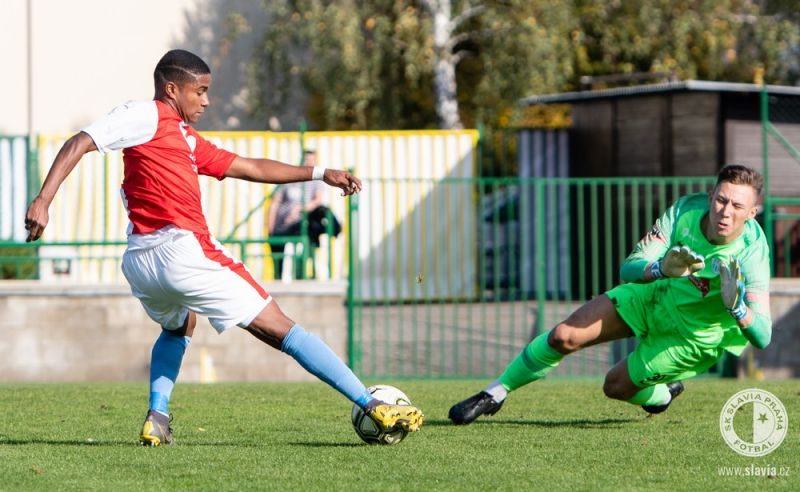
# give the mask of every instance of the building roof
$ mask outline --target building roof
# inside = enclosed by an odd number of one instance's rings
[[[669,82],[607,89],[570,92],[528,97],[524,98],[519,101],[521,105],[526,106],[536,104],[565,103],[573,103],[583,101],[625,97],[652,94],[675,92],[687,92],[694,91],[717,92],[758,93],[763,89],[761,85],[742,83],[703,81],[695,80]],[[800,87],[791,86],[767,85],[767,89],[770,94],[778,94],[796,96],[800,96]]]

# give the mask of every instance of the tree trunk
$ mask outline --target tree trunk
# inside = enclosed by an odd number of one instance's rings
[[[450,0],[439,0],[426,3],[431,12],[433,19],[433,67],[435,107],[441,129],[462,129],[463,125],[460,119],[457,95],[456,69],[457,59],[452,52],[451,40],[453,35],[452,28],[451,4]]]

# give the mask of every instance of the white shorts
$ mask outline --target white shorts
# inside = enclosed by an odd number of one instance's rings
[[[140,300],[148,315],[165,329],[172,330],[181,328],[189,311],[208,318],[213,328],[220,333],[235,325],[246,327],[273,299],[255,280],[243,264],[238,261],[211,236],[196,235],[189,231],[175,229],[163,242],[146,249],[127,250],[122,257],[122,270],[130,285],[134,296]]]

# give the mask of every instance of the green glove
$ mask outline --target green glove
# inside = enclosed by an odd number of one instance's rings
[[[723,262],[720,265],[720,287],[722,300],[731,316],[738,321],[747,316],[748,310],[745,300],[745,285],[741,274],[738,260],[734,256],[729,263]]]

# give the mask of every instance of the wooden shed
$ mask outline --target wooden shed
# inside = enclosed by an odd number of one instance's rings
[[[739,163],[761,170],[763,166],[760,118],[761,85],[690,80],[598,90],[591,90],[530,97],[521,100],[522,105],[549,104],[571,104],[572,126],[569,130],[570,176],[583,177],[608,176],[682,176],[713,175],[726,163]],[[796,147],[800,148],[800,87],[768,86],[770,121],[778,127]],[[800,164],[775,141],[770,141],[770,191],[773,196],[796,196],[800,187]]]

